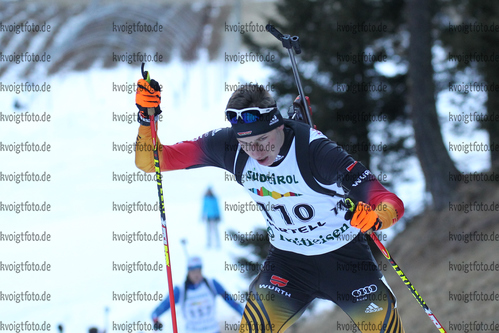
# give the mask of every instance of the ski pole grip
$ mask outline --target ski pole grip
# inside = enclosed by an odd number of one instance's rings
[[[294,36],[292,37],[291,38],[291,43],[294,49],[296,54],[300,54],[301,52],[301,50],[299,42],[299,38],[298,36]]]
[[[282,40],[281,39],[283,47],[287,49],[291,49],[292,46],[291,41],[290,35],[283,35]]]
[[[149,84],[150,82],[150,76],[149,72],[144,70],[145,63],[142,63],[141,68],[141,72],[144,80],[146,80]],[[155,116],[155,109],[153,108],[147,108],[147,112],[150,117],[153,116]]]
[[[144,80],[146,80],[149,84],[150,82],[150,75],[148,71],[144,71],[144,69],[145,63],[142,63],[141,68],[141,72]]]
[[[355,208],[355,204],[354,203],[350,198],[346,198],[345,201],[345,202],[347,206],[349,211],[354,212]]]
[[[266,25],[266,30],[276,37],[277,39],[281,41],[284,35],[277,30],[273,25],[269,24]]]

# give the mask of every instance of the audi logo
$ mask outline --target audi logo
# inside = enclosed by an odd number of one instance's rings
[[[368,286],[352,291],[352,293],[351,293],[353,297],[360,297],[368,295],[373,293],[377,291],[377,286],[373,284],[370,284],[372,285]]]

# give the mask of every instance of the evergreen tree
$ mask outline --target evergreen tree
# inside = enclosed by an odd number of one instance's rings
[[[405,100],[406,86],[405,70],[384,75],[379,68],[391,64],[392,68],[403,63],[402,57],[404,36],[400,29],[402,22],[402,4],[398,1],[370,1],[366,0],[340,1],[321,0],[312,2],[295,0],[286,0],[277,4],[278,11],[285,20],[283,24],[275,23],[276,28],[285,34],[298,35],[303,53],[296,57],[305,94],[311,97],[314,122],[319,130],[343,147],[358,160],[371,169],[375,168],[391,175],[403,168],[404,158],[414,153],[406,141],[410,134],[406,131],[393,131],[409,126]],[[277,103],[289,105],[298,94],[287,52],[276,43],[271,47],[259,47],[246,35],[244,41],[259,53],[274,52],[278,60],[269,64],[275,71],[271,83],[275,89],[274,94],[280,97]]]

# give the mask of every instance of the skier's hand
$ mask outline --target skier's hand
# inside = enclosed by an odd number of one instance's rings
[[[312,115],[312,111],[310,99],[308,96],[305,96],[305,100],[306,100],[310,115],[311,113]],[[295,99],[293,103],[293,105],[301,105],[301,99],[299,94]]]
[[[136,93],[136,104],[139,110],[138,115],[138,122],[143,125],[148,126],[150,125],[150,120],[148,112],[148,108],[154,108],[155,121],[157,121],[158,117],[162,112],[160,108],[161,98],[161,92],[160,86],[158,82],[154,80],[150,80],[150,83],[143,79],[139,79],[138,82],[138,87]]]
[[[293,103],[293,110],[295,114],[300,114],[306,111],[302,109],[301,98],[299,94],[295,99]],[[307,111],[309,115],[311,118],[312,114],[312,111],[310,99],[308,96],[305,96],[305,98],[308,109]],[[316,125],[313,125],[313,129],[317,129]],[[302,114],[303,119],[307,119],[304,117],[306,116]]]
[[[352,209],[351,205],[354,203],[349,199],[347,199],[347,205],[350,204],[350,208],[345,215],[345,219],[350,220],[351,226],[355,227],[361,230],[361,232],[369,234],[380,229],[382,225],[382,223],[378,217],[377,212],[373,211],[370,205],[360,201]]]
[[[159,320],[158,318],[154,318],[153,320],[154,324],[153,327],[155,332],[156,331],[162,331],[163,325]]]

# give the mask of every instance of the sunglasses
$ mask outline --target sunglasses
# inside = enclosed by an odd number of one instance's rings
[[[225,112],[227,120],[232,124],[237,124],[240,117],[245,124],[257,122],[262,119],[263,115],[271,112],[278,109],[274,106],[269,108],[264,108],[252,107],[241,109],[226,109]]]

